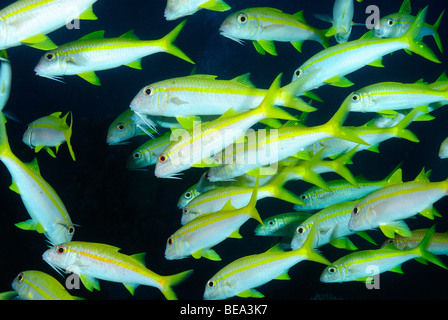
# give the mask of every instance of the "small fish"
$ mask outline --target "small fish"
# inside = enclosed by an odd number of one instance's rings
[[[413,216],[418,213],[430,219],[440,215],[433,206],[434,203],[448,194],[448,179],[440,182],[430,182],[423,168],[418,176],[412,181],[387,185],[380,189],[373,192],[362,199],[353,207],[351,216],[348,225],[349,229],[353,231],[358,231],[371,229],[379,227],[387,237],[393,238],[395,230],[385,227],[385,225],[395,221],[400,221]],[[410,235],[409,229],[407,233],[402,235],[406,236]]]
[[[383,179],[378,181],[370,181],[357,177],[356,180],[357,184],[356,186],[343,179],[341,180],[334,180],[327,183],[331,190],[329,191],[317,186],[312,187],[300,195],[300,197],[305,203],[305,205],[295,205],[294,209],[307,211],[312,210],[319,210],[334,204],[347,201],[359,199],[383,187],[387,184],[393,184],[393,181],[401,182],[402,172],[400,168],[398,168],[389,175]]]
[[[329,47],[329,43],[323,31],[308,25],[303,15],[303,10],[293,15],[285,13],[278,9],[269,7],[255,7],[241,10],[231,14],[227,17],[221,25],[219,31],[223,36],[240,43],[244,40],[251,40],[256,48],[257,52],[264,55],[267,52],[272,55],[277,56],[277,52],[273,41],[286,42],[290,42],[300,53],[303,41],[308,40],[312,40],[321,43],[324,48]]]
[[[72,296],[61,283],[51,276],[43,272],[34,270],[27,270],[29,271],[24,271],[18,274],[12,283],[12,288],[18,294],[17,298],[21,300],[84,300],[76,296]]]
[[[417,38],[423,26],[427,11],[427,7],[421,11],[412,25],[405,34],[398,38],[384,39],[378,39],[371,35],[367,34],[364,38],[339,44],[323,50],[312,57],[293,72],[292,83],[284,87],[291,86],[296,94],[314,89],[326,84],[341,87],[348,87],[354,84],[344,76],[368,65],[379,67],[383,67],[382,61],[382,57],[393,52],[403,49],[407,49],[435,63],[441,63],[432,50],[425,44]]]
[[[77,75],[94,85],[100,86],[101,84],[94,71],[110,69],[125,65],[129,67],[141,70],[141,59],[146,56],[161,52],[165,52],[171,54],[188,62],[194,63],[191,59],[184,54],[179,48],[172,43],[177,37],[184,26],[186,21],[184,20],[167,35],[159,40],[153,40],[143,41],[139,39],[132,30],[124,34],[117,38],[104,38],[104,30],[97,31],[84,36],[78,40],[62,45],[55,49],[45,53],[38,63],[34,70],[38,76],[59,80],[61,76],[68,75]]]
[[[333,23],[333,26],[325,32],[325,36],[329,37],[334,36],[338,43],[342,43],[347,42],[351,34],[353,24],[354,8],[354,4],[353,0],[335,0],[333,8],[333,17],[328,21]],[[358,2],[362,2],[362,0],[357,0]]]
[[[398,249],[403,250],[411,249],[416,247],[421,241],[430,229],[418,229],[416,230],[412,230],[412,235],[408,237],[404,237],[399,235],[392,239],[388,239],[384,242],[383,247],[387,245],[392,246]],[[448,233],[436,233],[436,232],[432,235],[430,243],[427,250],[437,255],[448,255]]]
[[[311,246],[312,240],[315,233],[315,227],[309,238],[304,245],[304,246],[296,250],[283,251],[278,244],[264,253],[251,255],[240,258],[228,264],[206,282],[204,294],[204,299],[209,300],[217,300],[226,299],[235,296],[246,298],[262,298],[265,296],[254,288],[258,287],[274,279],[283,280],[290,280],[288,272],[292,267],[305,260],[309,260],[318,263],[329,265],[329,261],[319,253],[313,250]]]
[[[203,257],[212,260],[217,261],[221,260],[218,254],[211,248],[228,238],[242,238],[239,232],[239,228],[247,221],[252,218],[263,224],[263,222],[255,206],[257,202],[258,192],[258,180],[253,191],[249,203],[245,206],[239,209],[231,205],[230,199],[220,211],[202,215],[187,223],[168,238],[165,253],[165,258],[169,260],[180,259],[187,257],[191,255],[196,259]]]
[[[0,25],[0,50],[25,44],[34,48],[44,50],[51,50],[58,47],[45,35],[64,26],[69,22],[75,19],[96,20],[97,18],[93,12],[92,5],[98,0],[19,0],[0,10],[0,19],[2,22]]]
[[[71,141],[73,121],[73,116],[71,111],[61,118],[62,112],[56,112],[44,117],[38,119],[29,124],[23,136],[22,140],[25,144],[34,149],[36,153],[43,149],[45,149],[52,157],[56,157],[51,147],[55,147],[57,153],[61,144],[66,142],[71,156],[74,161],[76,160],[74,152],[72,148]],[[67,117],[70,115],[70,125],[67,125]]]
[[[176,133],[177,141],[173,141],[158,158],[155,169],[155,175],[159,178],[177,178],[176,175],[189,168],[196,165],[200,165],[203,159],[208,159],[216,153],[221,151],[241,136],[251,127],[260,121],[269,118],[289,120],[295,120],[295,118],[285,111],[274,106],[274,101],[280,87],[281,73],[274,81],[265,97],[258,107],[249,111],[237,114],[231,109],[215,120],[204,123],[194,121],[191,126],[184,126],[187,130],[180,130]]]
[[[128,158],[126,163],[126,167],[131,170],[139,169],[154,165],[156,162],[158,157],[165,149],[171,142],[171,132],[167,132],[154,139],[149,140],[134,150]]]
[[[411,15],[411,7],[410,0],[404,0],[398,13],[394,13],[381,18],[374,29],[375,36],[381,38],[392,38],[399,37],[404,34],[415,20],[417,18]],[[425,23],[418,37],[418,40],[428,35],[433,36],[440,51],[443,52],[443,48],[438,31],[445,9],[440,15],[434,26],[427,23]]]
[[[442,142],[439,149],[439,154],[440,159],[444,159],[448,158],[448,137],[442,141]]]
[[[412,249],[402,250],[398,250],[395,248],[390,248],[386,247],[381,249],[357,251],[347,255],[337,260],[326,268],[321,275],[320,280],[325,283],[354,281],[356,280],[360,281],[378,274],[388,271],[403,273],[400,266],[405,262],[417,258],[422,258],[431,262],[447,270],[447,266],[436,256],[427,250],[430,244],[431,238],[434,232],[434,226],[431,229],[422,240],[418,246]]]
[[[232,9],[229,5],[222,0],[167,0],[167,4],[164,13],[165,18],[169,21],[173,20],[190,15],[192,15],[201,9],[205,9],[220,12],[226,11]]]
[[[6,105],[9,99],[11,89],[12,75],[12,71],[11,64],[9,60],[5,49],[0,52],[0,111],[2,111]]]
[[[231,108],[236,112],[244,112],[256,108],[261,102],[266,95],[268,90],[256,88],[249,78],[250,74],[247,73],[230,80],[221,80],[212,75],[193,75],[165,80],[150,84],[141,89],[131,102],[130,107],[132,110],[144,115],[174,117],[185,116],[222,115]],[[317,109],[310,106],[300,99],[295,96],[294,92],[288,91],[281,88],[274,100],[274,105],[287,107],[302,111],[311,112]]]
[[[53,188],[44,180],[39,171],[36,159],[32,162],[26,164],[19,160],[12,152],[9,145],[5,124],[4,116],[0,110],[0,161],[2,161],[12,176],[12,182],[10,189],[20,194],[23,203],[31,219],[16,224],[17,227],[26,230],[34,230],[45,235],[49,239],[50,243],[54,245],[69,241],[72,239],[75,229],[65,206]]]
[[[381,82],[360,89],[351,94],[350,112],[380,112],[386,110],[405,110],[413,109],[419,106],[430,106],[431,104],[448,103],[448,90],[441,90],[433,89],[431,85],[420,83]]]
[[[122,282],[127,289],[133,295],[136,288],[140,285],[152,286],[158,288],[167,300],[177,300],[177,296],[171,287],[178,285],[191,275],[194,270],[188,270],[174,275],[166,276],[162,276],[146,268],[145,263],[145,253],[135,254],[130,256],[119,252],[120,248],[106,244],[76,241],[72,241],[52,247],[43,253],[42,257],[44,261],[57,270],[60,269],[75,273],[79,276],[83,284],[89,291],[100,290],[100,287],[98,279],[115,282]]]
[[[285,237],[292,237],[296,231],[297,225],[301,223],[310,217],[312,213],[300,212],[289,212],[276,215],[263,220],[263,224],[258,225],[255,229],[255,234],[259,236]]]
[[[119,115],[109,126],[106,140],[109,145],[118,145],[124,143],[129,140],[136,136],[141,135],[142,131],[135,121],[134,117],[134,113],[131,109],[127,109]]]
[[[181,224],[184,225],[190,221],[202,215],[222,210],[229,202],[234,208],[239,209],[249,204],[251,195],[254,191],[254,187],[237,185],[233,185],[229,186],[218,187],[200,194],[188,203],[182,210],[182,215]],[[289,180],[289,176],[278,174],[280,175],[273,176],[269,182],[262,186],[258,186],[257,201],[269,197],[271,197],[295,204],[301,204],[303,203],[300,198],[293,193],[283,187]]]
[[[357,248],[348,237],[349,236],[355,233],[348,228],[348,222],[350,218],[353,207],[357,202],[357,200],[352,201],[347,201],[334,204],[327,207],[314,214],[304,221],[296,226],[296,230],[291,241],[291,248],[294,249],[300,248],[304,243],[309,235],[312,228],[315,224],[318,231],[314,239],[313,247],[317,248],[329,243],[335,247],[350,250],[356,250]],[[375,243],[366,233],[359,233],[359,235],[370,242]]]

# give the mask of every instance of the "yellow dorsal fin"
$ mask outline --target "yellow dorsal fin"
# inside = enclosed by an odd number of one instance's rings
[[[96,20],[98,19],[93,10],[92,6],[91,6],[85,10],[79,17],[79,19],[84,20]]]
[[[144,252],[142,253],[140,253],[131,255],[132,258],[139,262],[142,266],[146,267],[145,256],[146,258],[146,253]]]
[[[424,168],[422,168],[422,169],[415,179],[415,181],[424,182],[429,182],[429,180]]]
[[[103,30],[97,30],[99,31],[95,31],[83,36],[84,37],[79,38],[79,40],[97,39],[103,39],[104,37],[105,31]]]
[[[136,34],[135,33],[133,29],[125,33],[120,36],[119,38],[131,39],[136,40],[140,40]]]
[[[246,85],[253,87],[255,87],[251,80],[250,79],[250,73],[246,73],[246,74],[241,75],[234,78],[230,81],[233,81]]]

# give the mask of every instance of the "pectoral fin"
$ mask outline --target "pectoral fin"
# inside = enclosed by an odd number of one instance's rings
[[[98,86],[102,85],[101,84],[98,77],[96,76],[95,72],[91,71],[92,72],[87,72],[78,74],[78,76],[79,76],[83,79],[94,85]]]

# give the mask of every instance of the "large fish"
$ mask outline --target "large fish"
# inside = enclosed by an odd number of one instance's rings
[[[185,20],[164,37],[158,40],[151,40],[143,41],[138,38],[132,30],[117,38],[104,38],[104,31],[97,31],[84,36],[78,40],[62,45],[55,49],[45,53],[38,63],[34,70],[37,75],[57,80],[62,76],[67,75],[78,75],[87,81],[95,85],[100,85],[100,82],[94,71],[110,69],[124,65],[137,69],[141,69],[141,59],[146,56],[161,52],[166,52],[191,63],[195,63],[191,59],[184,54],[179,48],[172,43],[175,40],[182,29],[186,21]]]
[[[24,204],[31,219],[24,222],[17,223],[16,226],[25,230],[35,230],[44,234],[52,244],[56,245],[64,242],[71,241],[75,229],[65,206],[55,191],[43,178],[40,173],[36,161],[26,164],[19,160],[12,152],[9,145],[3,114],[0,111],[0,159],[5,165],[11,174],[13,182],[10,189],[19,193],[23,203]]]
[[[45,50],[51,50],[58,47],[45,35],[66,25],[75,19],[97,20],[91,6],[98,0],[19,0],[4,8],[0,12],[0,49],[4,49],[25,44],[38,49]]]
[[[145,253],[135,254],[130,256],[119,252],[119,248],[107,244],[75,241],[73,241],[51,247],[42,256],[43,260],[56,269],[61,269],[72,272],[78,275],[85,286],[89,291],[100,290],[98,279],[115,282],[122,282],[132,295],[139,285],[145,285],[158,288],[167,300],[177,300],[177,297],[172,287],[179,284],[192,274],[193,270],[188,270],[174,275],[166,276],[162,276],[146,268],[145,263]]]

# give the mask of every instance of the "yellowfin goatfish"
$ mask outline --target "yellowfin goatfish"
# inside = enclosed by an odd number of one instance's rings
[[[314,239],[313,247],[317,248],[329,243],[338,248],[341,248],[349,250],[357,250],[356,246],[351,241],[348,237],[349,236],[355,233],[348,228],[348,222],[350,218],[352,209],[356,202],[356,200],[337,203],[324,208],[296,226],[296,230],[291,241],[291,248],[296,249],[302,246],[309,235],[312,228],[315,224],[318,231]],[[371,242],[375,242],[365,233],[360,233],[360,236]]]
[[[285,111],[274,106],[273,104],[278,93],[281,76],[281,73],[274,81],[265,97],[258,107],[249,111],[235,115],[235,112],[231,109],[217,119],[203,124],[193,122],[191,129],[178,131],[182,131],[177,137],[164,151],[159,157],[156,164],[155,173],[156,177],[161,178],[177,178],[176,174],[200,163],[204,159],[209,158],[226,147],[231,144],[247,130],[259,121],[269,118],[289,120],[295,120],[295,118]],[[173,134],[177,134],[174,130]]]
[[[71,144],[72,129],[73,123],[73,116],[71,112],[69,112],[61,118],[62,112],[55,112],[48,116],[37,119],[28,125],[22,140],[25,144],[32,148],[34,148],[36,153],[40,151],[43,147],[51,156],[55,157],[54,153],[49,147],[55,147],[57,153],[60,145],[66,141],[70,153],[73,160],[76,160]],[[70,125],[67,125],[66,121],[69,114],[71,118]]]
[[[375,35],[380,38],[390,38],[399,37],[405,33],[409,28],[411,24],[415,21],[416,17],[411,15],[411,9],[410,0],[404,0],[400,9],[398,13],[394,13],[381,18],[377,24],[374,29]],[[441,22],[444,12],[443,11],[434,25],[432,25],[425,23],[418,37],[420,39],[428,35],[433,36],[440,51],[443,52],[443,49],[440,37],[438,31],[439,26]]]
[[[392,239],[388,239],[384,242],[383,247],[387,245],[392,246],[400,250],[409,249],[415,248],[421,241],[430,229],[418,229],[416,230],[412,230],[412,235],[408,237],[404,237],[399,235]],[[448,233],[436,233],[436,232],[432,235],[428,250],[437,255],[448,255]]]
[[[259,236],[289,237],[292,237],[296,231],[297,225],[309,218],[313,214],[302,212],[289,212],[276,215],[263,220],[263,224],[258,225],[255,229],[255,234]]]
[[[75,19],[97,20],[97,18],[92,10],[92,5],[98,0],[19,0],[6,7],[0,11],[0,49],[4,49],[25,44],[38,49],[45,50],[51,50],[58,47],[45,35],[66,25]]]
[[[356,179],[357,185],[355,186],[345,180],[335,180],[327,182],[327,183],[331,190],[330,191],[317,186],[312,187],[300,195],[300,198],[304,201],[305,205],[295,205],[294,210],[302,210],[306,211],[311,210],[319,210],[334,204],[347,201],[359,199],[385,186],[389,180],[401,182],[402,171],[398,168],[392,172],[393,173],[382,180],[376,181],[370,181],[357,177]]]
[[[238,209],[231,205],[230,200],[227,203],[220,211],[203,215],[198,217],[184,225],[168,238],[165,253],[165,258],[169,260],[186,258],[190,255],[197,259],[204,257],[211,260],[217,261],[221,259],[217,253],[211,248],[228,238],[242,238],[239,232],[239,228],[247,221],[251,218],[256,219],[258,222],[263,223],[261,218],[255,206],[257,201],[258,187],[258,180],[253,190],[252,195],[248,204],[242,208]]]
[[[29,271],[24,271],[18,274],[12,283],[12,287],[17,294],[17,299],[24,300],[81,300],[81,298],[71,295],[61,283],[51,276],[43,272],[35,270],[27,270]]]
[[[413,83],[381,82],[360,89],[351,94],[350,109],[351,112],[378,112],[386,110],[394,110],[413,109],[419,106],[428,106],[437,103],[448,104],[448,90],[441,90],[433,89],[433,84]]]
[[[326,283],[333,282],[343,282],[359,280],[364,280],[369,277],[380,274],[387,271],[402,273],[401,265],[405,262],[417,258],[422,258],[435,264],[445,269],[448,269],[440,259],[428,250],[434,229],[433,226],[422,240],[418,246],[412,249],[403,250],[387,247],[374,250],[367,250],[357,251],[347,255],[339,259],[327,267],[323,272],[320,278],[321,281]]]
[[[136,136],[140,135],[142,132],[141,128],[138,126],[135,120],[133,110],[127,109],[119,115],[109,126],[106,141],[110,145],[117,145],[122,144]]]
[[[448,138],[445,138],[442,142],[439,149],[439,155],[440,159],[444,159],[448,158]]]
[[[47,250],[42,256],[44,261],[48,263],[56,269],[61,269],[78,274],[82,282],[89,291],[100,290],[98,279],[115,282],[122,282],[132,295],[133,295],[136,288],[140,285],[152,286],[158,288],[168,300],[175,300],[178,298],[172,288],[184,281],[194,270],[190,270],[169,276],[161,276],[146,268],[145,263],[145,253],[135,254],[130,256],[119,252],[119,248],[111,245],[96,243],[74,241],[54,246]]]
[[[290,280],[288,273],[289,269],[301,262],[307,260],[327,265],[329,265],[329,261],[320,254],[313,250],[311,246],[312,241],[315,231],[313,231],[308,240],[301,249],[286,251],[281,250],[280,246],[276,245],[264,253],[246,256],[238,259],[230,263],[215,274],[205,285],[204,299],[211,300],[215,300],[226,299],[235,296],[246,298],[262,298],[265,296],[254,288],[258,287],[274,279],[283,280]]]
[[[94,71],[110,69],[124,65],[137,69],[141,69],[141,59],[146,56],[160,52],[166,52],[191,63],[195,63],[191,59],[186,56],[179,48],[172,43],[177,37],[179,33],[183,28],[186,21],[183,21],[167,35],[161,39],[144,41],[139,40],[132,30],[117,38],[104,38],[104,31],[99,31],[88,34],[78,40],[59,46],[58,48],[45,53],[38,63],[34,70],[37,75],[57,80],[62,76],[67,75],[78,75],[92,84],[100,86],[100,82]]]
[[[126,163],[126,167],[132,170],[144,168],[155,164],[159,155],[160,155],[171,142],[170,140],[171,134],[169,131],[159,136],[146,142],[133,151],[129,157]]]
[[[218,187],[200,194],[191,201],[184,207],[183,206],[181,223],[184,224],[202,215],[221,210],[229,201],[232,206],[238,209],[244,207],[249,203],[251,194],[253,193],[254,188],[249,186],[234,185],[232,186],[228,186]],[[258,186],[257,201],[268,197],[272,197],[295,204],[301,204],[303,203],[300,198],[283,187],[288,181],[288,177],[283,175],[277,175],[272,178],[271,181],[262,186]]]
[[[75,228],[63,203],[55,191],[43,178],[40,173],[36,161],[26,164],[20,161],[12,152],[9,145],[5,124],[3,119],[3,115],[0,111],[0,144],[0,159],[5,165],[11,174],[13,182],[9,189],[19,193],[24,204],[31,218],[30,220],[23,222],[17,223],[16,226],[25,230],[35,230],[44,234],[52,244],[58,244],[72,240]]]
[[[192,15],[198,11],[204,9],[221,12],[226,11],[232,9],[229,5],[222,0],[167,0],[167,4],[164,13],[165,17],[168,21],[177,19],[185,16]]]
[[[322,19],[333,23],[333,25],[324,35],[328,37],[335,36],[335,38],[338,43],[342,43],[347,42],[351,34],[353,24],[354,8],[354,4],[353,0],[335,0],[333,7],[333,15],[332,19]],[[362,0],[357,0],[358,2],[362,2]]]
[[[433,208],[433,204],[448,194],[448,179],[440,182],[430,182],[427,175],[423,169],[414,181],[388,185],[368,195],[357,203],[353,208],[348,227],[353,231],[367,230],[379,227],[388,238],[394,238],[393,230],[389,230],[383,226],[389,222],[400,221],[412,217],[418,213],[430,219],[434,219],[434,216],[439,216],[437,210]]]
[[[174,117],[183,116],[222,115],[232,107],[234,111],[241,112],[253,109],[259,105],[265,96],[268,90],[256,88],[249,79],[248,73],[229,80],[217,80],[215,75],[195,75],[170,79],[147,85],[137,94],[130,104],[130,108],[136,112],[153,116],[161,116]],[[294,92],[285,90],[282,87],[275,98],[275,105],[288,107],[307,112],[315,111],[316,109],[310,106],[300,99],[295,96]]]
[[[421,11],[412,25],[404,35],[398,38],[384,39],[379,39],[367,34],[364,38],[339,44],[323,50],[309,59],[301,66],[295,70],[292,79],[292,83],[287,86],[295,86],[296,92],[304,91],[308,91],[326,84],[345,87],[354,85],[348,80],[344,76],[361,68],[367,65],[382,67],[382,57],[393,52],[403,49],[408,49],[417,54],[433,62],[441,63],[437,58],[432,50],[428,46],[417,38],[423,26],[427,11],[427,7]]]
[[[5,49],[0,52],[0,111],[4,109],[9,99],[11,89],[12,75],[12,71],[11,64],[9,60]]]
[[[254,8],[249,8],[238,11],[228,16],[220,26],[220,34],[241,44],[243,40],[252,40],[256,49],[261,55],[267,52],[272,55],[278,55],[273,41],[290,42],[301,53],[302,42],[306,40],[312,40],[321,43],[325,48],[329,47],[328,39],[324,36],[324,31],[315,28],[307,24],[303,16],[303,10],[293,15],[285,13],[278,9],[267,7],[258,7]]]

